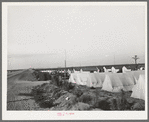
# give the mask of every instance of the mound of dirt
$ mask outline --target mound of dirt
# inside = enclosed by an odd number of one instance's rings
[[[26,70],[28,71],[24,71],[23,74],[22,73],[18,80],[23,81],[37,81],[37,79],[34,75],[33,72],[34,74],[34,70]]]
[[[37,70],[33,70],[35,71],[31,74],[38,80],[36,81],[44,81],[51,80],[51,75],[47,72],[41,72]]]

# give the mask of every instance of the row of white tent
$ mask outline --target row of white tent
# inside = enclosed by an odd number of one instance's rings
[[[86,72],[78,73],[71,73],[70,75],[69,82],[75,83],[79,85],[85,85],[89,87],[102,87],[102,90],[105,90],[111,92],[120,92],[122,88],[125,91],[133,91],[131,96],[136,98],[145,99],[144,95],[145,93],[144,88],[145,90],[145,71],[143,70],[141,71],[132,71],[124,73],[112,73],[108,72],[102,73],[90,73]]]
[[[109,72],[116,73],[120,70],[119,69],[115,69],[113,66],[111,69],[107,69],[104,67],[103,66],[104,72]],[[72,71],[68,69],[67,71],[69,74],[73,73],[77,73],[81,72],[80,73],[84,72],[82,69],[79,70],[81,71],[76,71],[74,68]],[[131,71],[131,69],[127,69],[124,65],[122,68],[122,73],[125,73]],[[54,71],[55,70],[44,70],[41,72],[49,72],[50,73]],[[96,67],[97,70],[93,72],[96,73],[100,72],[101,71],[97,68]],[[65,70],[61,70],[58,72],[63,73],[65,72]],[[143,67],[142,67],[138,70],[143,70]],[[85,72],[89,72],[90,71],[85,71]]]
[[[103,66],[104,72],[109,72],[116,73],[120,70],[119,69],[115,69],[113,66],[111,69],[107,69],[104,67]],[[124,73],[130,71],[131,71],[131,69],[127,69],[124,65],[122,68],[122,72]],[[84,72],[82,69],[79,70],[81,71],[75,71],[75,70],[74,68],[72,72],[71,72],[68,68],[68,72],[72,73],[73,72],[74,73],[75,73],[79,72],[77,73],[82,72],[80,73]],[[99,72],[101,71],[97,68],[96,69],[98,70],[93,72],[95,73]],[[89,72],[90,71],[85,71],[85,72]]]

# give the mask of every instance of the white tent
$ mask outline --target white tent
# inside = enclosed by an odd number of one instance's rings
[[[69,69],[67,70],[68,74],[71,74],[71,71]]]
[[[125,74],[129,74],[133,76],[138,80],[140,75],[143,74],[145,74],[145,70],[140,70],[138,71],[134,71],[128,72]]]
[[[138,81],[137,79],[137,84],[133,87],[131,97],[145,100],[145,75],[140,75]]]
[[[75,71],[77,70],[73,69],[73,73],[79,73],[81,71]]]
[[[121,90],[122,88],[123,90],[123,85],[118,76],[117,75],[113,76],[113,74],[111,75],[109,74],[108,76],[107,74],[103,83],[102,90],[105,90],[111,92],[120,92]]]
[[[96,66],[97,70],[98,74],[100,71]]]
[[[111,72],[112,70],[111,69],[107,69],[104,67],[103,66],[104,72]]]
[[[106,75],[106,76],[102,86],[102,90],[104,90],[112,92],[120,92],[122,88],[124,91],[131,91],[136,82],[135,83],[135,78],[130,74],[119,73],[115,74],[109,74],[111,73],[107,74]]]
[[[113,66],[111,69],[112,73],[116,73],[116,70]]]
[[[133,75],[126,73],[119,73],[117,74],[120,79],[121,83],[122,81],[123,86],[123,90],[126,91],[132,91],[132,89],[136,83],[136,79]]]
[[[107,69],[104,67],[103,66],[104,72],[107,72]]]
[[[141,67],[140,70],[143,70],[144,68],[145,67]]]
[[[81,73],[77,74],[80,79],[80,80],[83,84],[84,85],[89,86],[87,87],[92,87],[92,84],[90,76],[91,73]]]
[[[84,85],[82,81],[81,83],[80,77],[79,79],[78,73],[73,73],[70,75],[69,82],[75,83],[79,85]]]
[[[74,68],[73,71],[74,74],[76,72]]]
[[[87,73],[71,73],[69,80],[69,82],[75,83],[79,85],[84,85],[91,86],[90,80],[89,77]]]
[[[80,73],[84,72],[82,71],[84,70],[80,69]]]
[[[120,70],[119,69],[115,69],[113,66],[111,69],[112,73],[116,73]]]
[[[97,71],[94,71],[94,73],[99,73],[100,71],[96,66]]]
[[[90,73],[91,82],[93,87],[102,87],[103,82],[105,78],[105,72],[104,74],[102,73]]]
[[[76,83],[74,80],[73,74],[70,74],[69,81],[69,82]]]
[[[131,69],[127,69],[124,65],[122,68],[122,72],[125,73],[131,71]]]
[[[82,72],[84,73],[71,73],[69,80],[69,82],[76,83],[79,85],[87,85],[89,87],[93,87],[91,86],[96,87],[102,87],[102,84],[105,78],[105,74],[107,73],[90,73],[84,72],[86,73]]]
[[[109,73],[111,72],[103,73],[89,73],[85,72],[84,74],[84,72],[80,73],[81,72],[77,73],[71,73],[70,75],[69,82],[76,83],[79,85],[86,85],[90,87],[102,87],[103,90],[106,90],[112,92],[120,92],[122,88],[125,91],[132,91],[132,89],[136,83],[136,79],[137,81],[140,74],[144,74],[146,72],[144,71],[130,71],[132,72],[122,73]],[[111,89],[112,87],[112,91]]]
[[[104,83],[102,85],[102,90],[104,90],[112,92],[113,90],[112,83],[109,76],[107,74],[104,81]]]

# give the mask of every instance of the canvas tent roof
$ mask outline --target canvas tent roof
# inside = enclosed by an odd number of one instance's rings
[[[138,80],[140,75],[143,74],[145,74],[145,70],[138,70],[140,71],[135,71],[127,72],[127,74],[129,74],[133,76]]]
[[[136,79],[137,81],[140,74],[145,74],[145,72],[143,71],[130,71],[132,72],[124,73],[112,73],[108,72],[104,73],[89,73],[85,72],[84,74],[84,72],[80,73],[81,72],[77,73],[71,73],[70,75],[69,82],[76,83],[80,85],[86,85],[90,87],[92,86],[95,87],[102,87],[103,90],[106,90],[112,92],[120,92],[122,88],[125,91],[131,91],[135,84],[136,84]],[[113,88],[112,89],[112,90],[109,89]]]
[[[130,74],[120,73],[118,74],[117,74],[121,81],[123,85],[123,90],[126,91],[131,91],[135,84],[136,84],[136,80],[134,76]]]
[[[112,70],[111,69],[107,69],[104,67],[103,66],[104,72],[111,72]]]
[[[91,81],[89,74],[90,73],[73,73],[70,75],[69,82],[76,83],[79,85],[86,85],[90,87],[92,86]]]
[[[122,72],[125,73],[131,71],[131,69],[127,69],[124,65],[122,68]]]
[[[104,90],[112,92],[120,92],[122,88],[124,91],[131,91],[135,83],[135,78],[133,78],[133,76],[128,74],[120,73],[118,74],[106,74],[105,81],[104,79],[102,90]]]
[[[140,76],[139,74],[139,79],[137,80],[137,84],[133,87],[131,97],[145,100],[145,75],[141,74]]]
[[[119,69],[115,69],[113,66],[111,69],[112,73],[116,73],[120,70]]]
[[[80,70],[81,74],[83,71],[81,68]]]
[[[102,87],[103,82],[105,78],[105,73],[90,73],[91,82],[94,88],[95,87]]]
[[[81,73],[71,73],[69,80],[69,82],[76,83],[80,85],[86,85],[90,87],[92,86],[95,87],[102,87],[103,82],[105,78],[105,74],[110,74],[108,73],[90,73],[84,72],[86,73],[83,72]]]

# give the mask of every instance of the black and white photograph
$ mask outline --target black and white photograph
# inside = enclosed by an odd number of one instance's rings
[[[136,2],[24,2],[2,2],[2,57],[2,95],[3,103],[2,117],[6,120],[53,120],[60,119],[77,120],[82,119],[86,120],[107,119],[147,119],[147,104],[148,100],[147,85],[147,2],[141,2]]]

